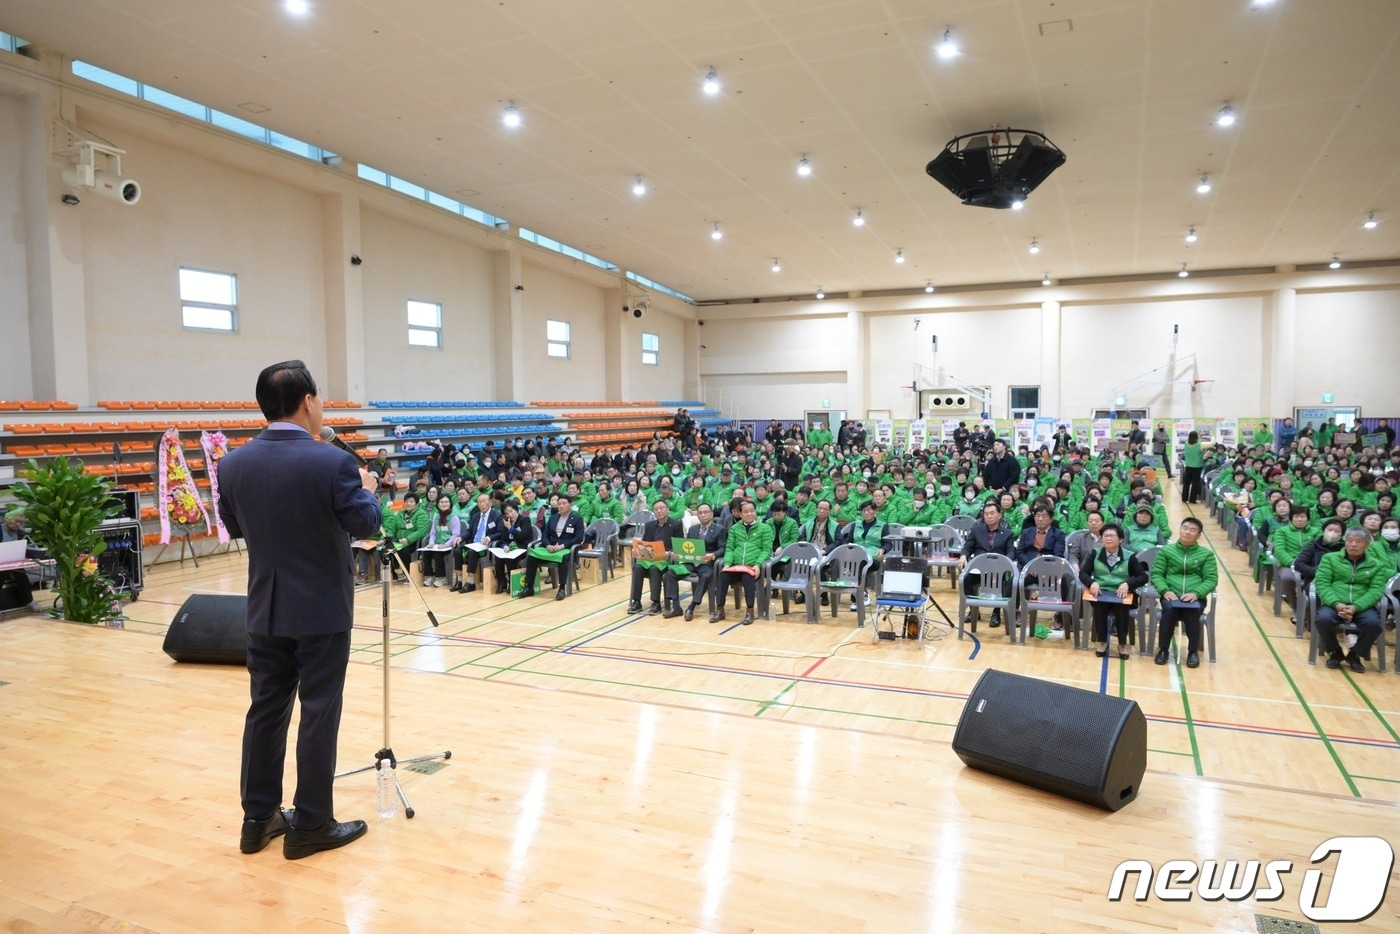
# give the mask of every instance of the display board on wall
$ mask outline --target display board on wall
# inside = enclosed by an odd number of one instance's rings
[[[1215,420],[1217,432],[1218,442],[1228,447],[1238,447],[1238,420],[1234,418],[1220,418]]]
[[[890,445],[892,440],[892,422],[888,419],[881,419],[876,421],[875,442],[881,445]]]

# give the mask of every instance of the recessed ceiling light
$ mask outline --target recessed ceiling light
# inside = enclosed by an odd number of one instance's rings
[[[632,192],[634,195],[641,196],[645,194],[647,189],[643,179],[639,176],[637,176],[632,187]]]
[[[1196,189],[1197,192],[1202,194],[1210,192],[1212,187],[1209,180],[1208,174],[1203,174],[1201,177]]]
[[[704,93],[712,96],[718,94],[721,88],[718,77],[717,71],[712,66],[705,77],[702,86]]]
[[[1041,286],[1050,286],[1052,283],[1052,281],[1047,270],[1041,282]]]
[[[894,260],[896,264],[902,264],[905,262],[905,258],[902,249],[898,249],[895,256]]]
[[[773,261],[771,268],[772,272],[777,273],[781,272],[781,266],[779,261],[776,257]]]
[[[958,45],[951,36],[951,28],[946,28],[941,40],[936,47],[937,55],[945,60],[954,58],[959,54],[960,50]]]
[[[1341,268],[1342,264],[1338,256],[1334,254],[1329,264],[1329,268],[1334,269]]]
[[[718,241],[722,239],[723,234],[718,223],[715,223],[711,232],[710,236],[712,240]]]
[[[521,126],[521,118],[519,110],[513,102],[508,102],[503,112],[502,119],[504,124],[508,127],[515,128]]]
[[[1223,127],[1229,127],[1234,125],[1236,121],[1236,115],[1233,107],[1227,103],[1221,108],[1216,119],[1216,125]]]
[[[306,16],[309,12],[309,3],[305,0],[284,0],[284,9],[290,14],[297,16]]]
[[[928,281],[923,289],[927,293],[931,293],[935,291],[935,288],[931,281]]]
[[[1270,6],[1276,1],[1274,0],[1252,0],[1251,6],[1255,8],[1262,8]]]
[[[1378,222],[1375,217],[1374,212],[1370,212],[1366,220],[1362,225],[1364,229],[1374,229],[1378,226]]]
[[[861,208],[857,210],[852,222],[855,227],[863,226],[865,222]]]
[[[1196,228],[1192,225],[1188,230],[1184,238],[1186,243],[1192,243],[1197,242],[1198,238]]]
[[[819,286],[815,294],[816,299],[821,300],[825,298],[825,293],[823,289]]]
[[[805,177],[810,176],[812,172],[811,164],[807,156],[804,154],[799,161],[797,168],[797,175]]]
[[[1024,201],[1020,199],[1016,199],[1011,204],[1011,209],[1015,211],[1019,211],[1023,210],[1024,205]]]
[[[1040,251],[1040,246],[1037,239],[1033,239],[1030,243],[1028,250],[1029,254],[1038,254]]]
[[[1180,270],[1177,275],[1181,278],[1189,277],[1190,274],[1187,268],[1187,264],[1183,263]]]

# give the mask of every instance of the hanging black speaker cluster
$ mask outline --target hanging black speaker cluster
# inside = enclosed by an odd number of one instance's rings
[[[948,142],[942,152],[925,167],[927,173],[967,205],[1003,209],[1010,208],[1022,201],[1052,173],[1066,161],[1066,155],[1040,132],[1012,129],[992,129],[958,136]]]

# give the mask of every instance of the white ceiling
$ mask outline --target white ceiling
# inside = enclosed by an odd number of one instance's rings
[[[1281,0],[1259,9],[1248,0],[534,0],[311,0],[310,16],[293,18],[274,0],[3,0],[0,29],[222,110],[251,102],[271,108],[252,120],[413,181],[612,261],[700,299],[906,288],[925,283],[962,284],[1174,272],[1184,262],[1202,270],[1400,257],[1400,1]],[[923,171],[949,138],[993,125],[1041,130],[1069,159],[1016,213],[965,207]],[[964,54],[945,62],[932,49],[950,26]],[[499,117],[507,100],[520,107],[524,126],[507,130]],[[1226,100],[1240,115],[1232,130],[1211,123]],[[707,98],[699,85],[713,65],[724,90]],[[804,152],[815,170],[804,180],[794,170]],[[642,199],[629,191],[637,173],[650,187]],[[1208,196],[1194,192],[1203,171],[1215,186]],[[1360,228],[1370,210],[1383,222],[1375,231]],[[1201,239],[1188,247],[1182,235],[1193,224]],[[851,225],[857,207],[869,223]]]

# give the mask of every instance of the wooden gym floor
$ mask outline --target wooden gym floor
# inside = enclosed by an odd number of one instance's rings
[[[1140,658],[1099,660],[1058,640],[1011,647],[1000,629],[962,641],[940,624],[926,643],[870,642],[848,608],[809,627],[800,613],[747,627],[626,614],[627,580],[585,587],[564,603],[424,591],[442,626],[433,630],[412,590],[392,588],[393,749],[402,757],[452,749],[452,758],[434,775],[401,772],[416,818],[376,819],[372,774],[337,783],[338,817],[369,819],[370,834],[347,849],[288,864],[275,847],[253,857],[239,854],[238,758],[247,675],[235,667],[176,665],[160,652],[160,637],[188,595],[242,591],[245,560],[238,554],[155,568],[121,632],[20,616],[0,623],[0,745],[11,791],[0,795],[0,916],[9,931],[383,931],[677,929],[712,931],[1254,931],[1256,912],[1303,922],[1298,899],[1312,849],[1332,835],[1379,836],[1400,845],[1400,677],[1371,670],[1360,676],[1307,666],[1307,646],[1256,592],[1242,553],[1229,551],[1219,527],[1207,522],[1206,542],[1220,553],[1219,661],[1193,671]],[[967,691],[988,666],[1136,698],[1149,717],[1149,769],[1138,800],[1111,815],[964,768],[948,746]],[[1281,901],[1107,901],[1106,892],[1119,861],[1291,859]],[[342,769],[369,763],[382,742],[379,588],[361,590],[339,750]],[[1359,930],[1400,930],[1400,887],[1393,873],[1387,901]],[[935,593],[953,616],[956,594],[935,581]],[[1173,516],[1186,514],[1169,491]]]

